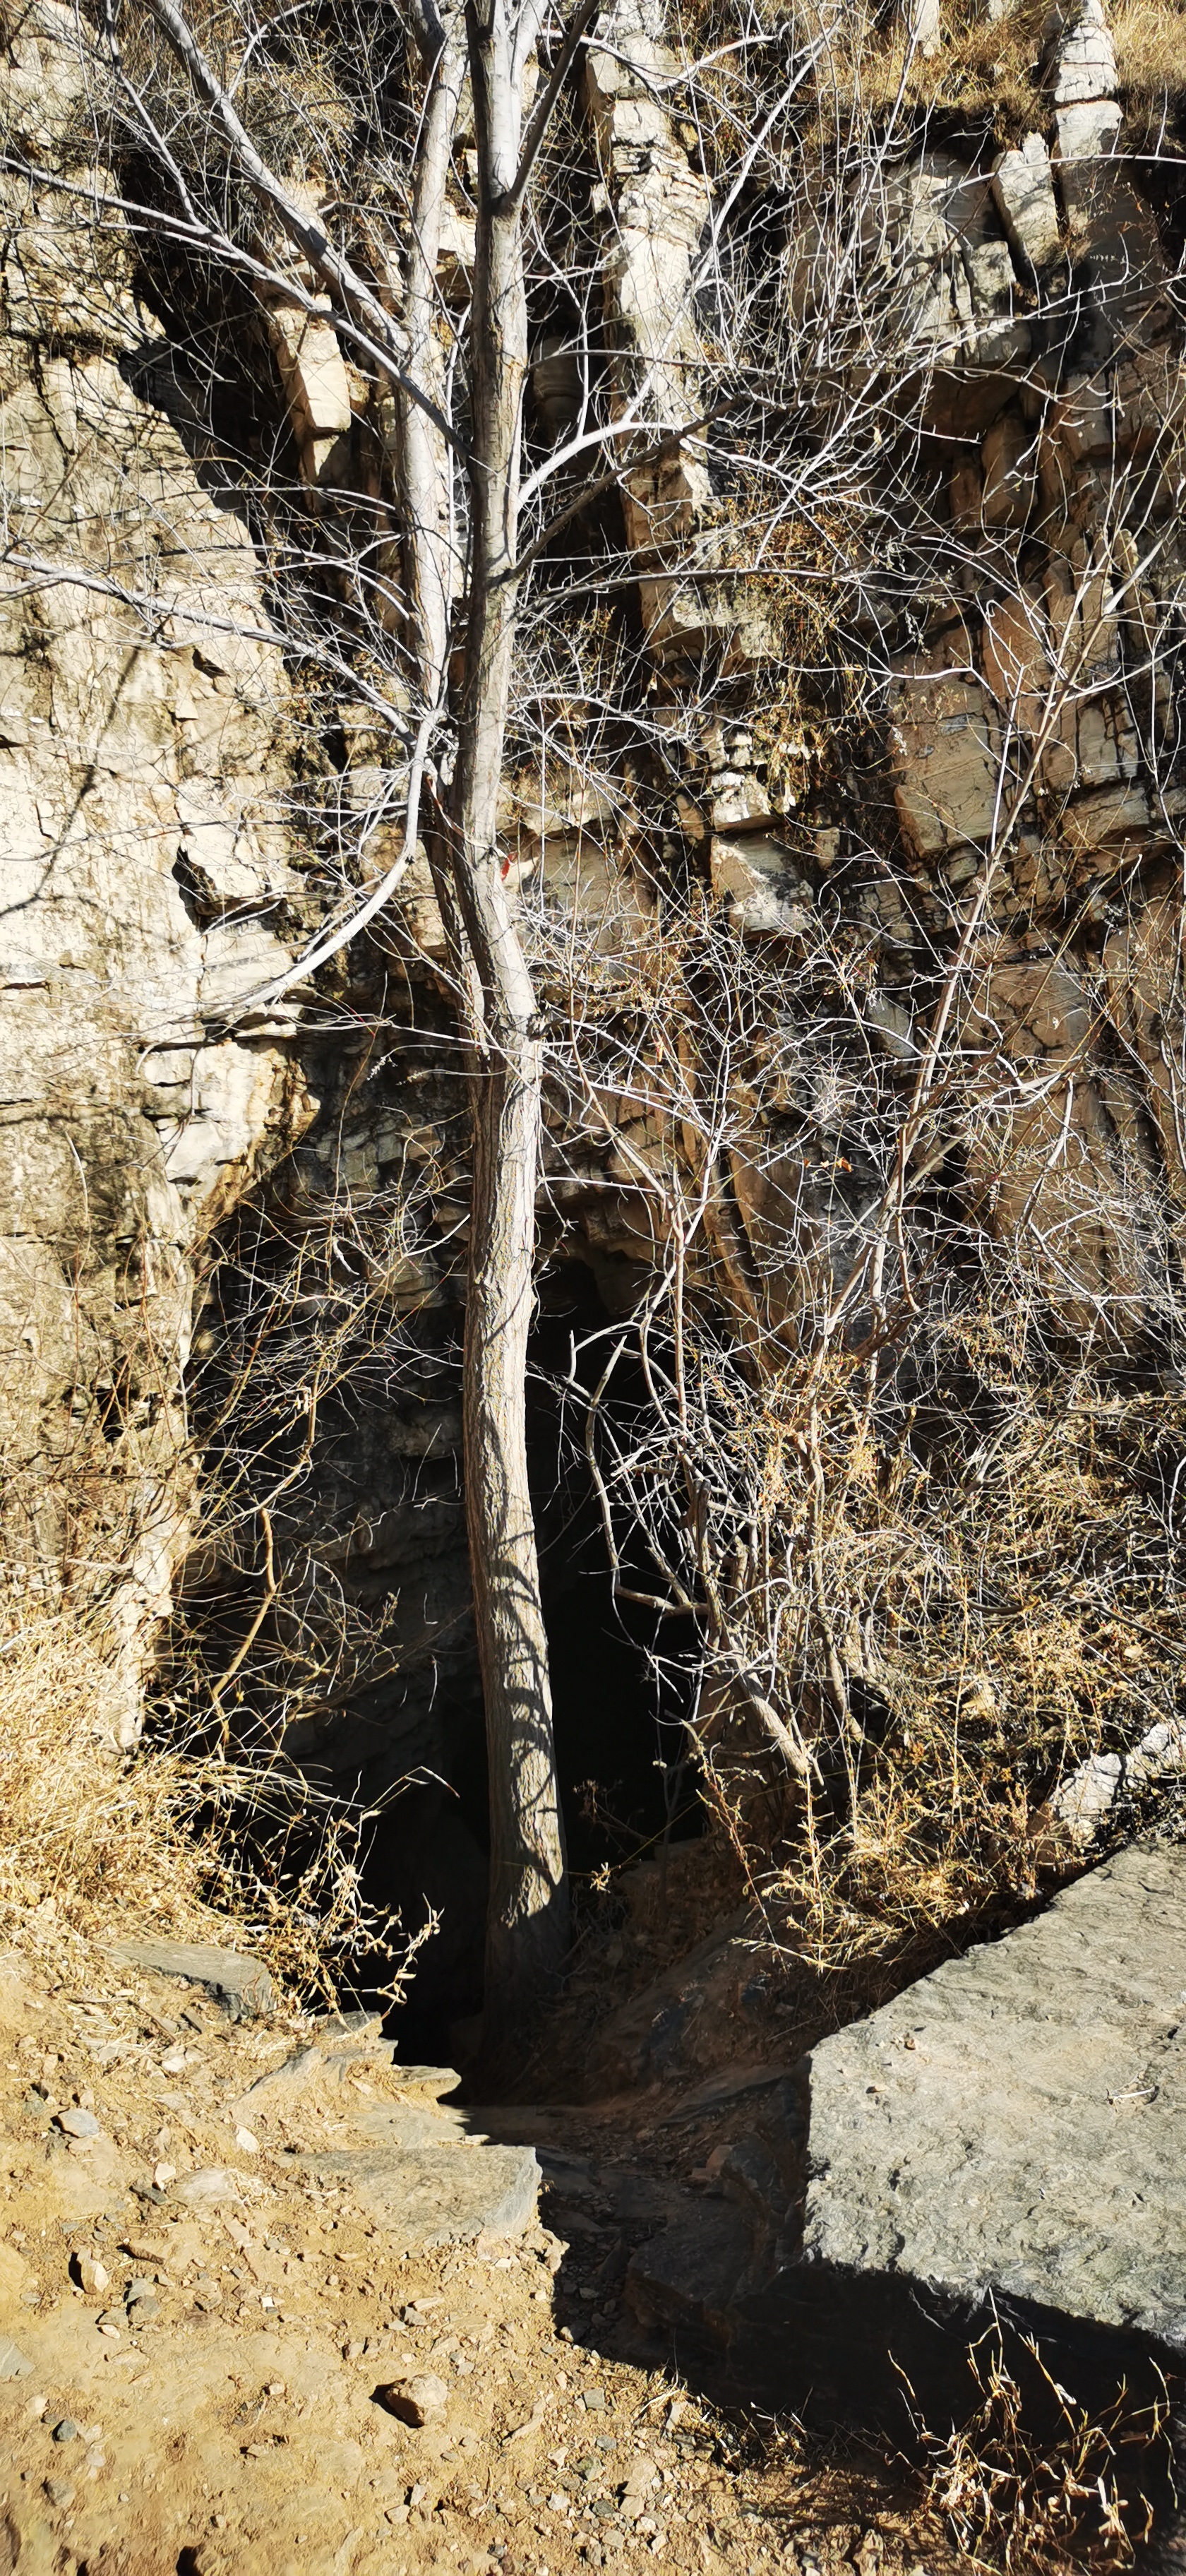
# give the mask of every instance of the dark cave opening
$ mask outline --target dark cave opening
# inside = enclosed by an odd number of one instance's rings
[[[594,1336],[610,1322],[588,1269],[567,1263],[547,1280],[532,1338],[528,1415],[529,1458],[536,1515],[544,1612],[550,1648],[556,1751],[577,1927],[603,1873],[643,1855],[665,1839],[691,1839],[702,1830],[702,1814],[685,1732],[690,1689],[656,1612],[617,1598],[609,1549],[589,1472],[572,1424],[582,1411],[576,1389],[591,1384],[605,1362]],[[440,1928],[421,1954],[408,1996],[389,2024],[404,2061],[450,2062],[453,2027],[480,2012],[484,1934],[487,1780],[480,1697],[455,1712],[448,1784],[411,1792],[396,1802],[377,1831],[369,1873],[412,1931],[432,1904],[441,1914]],[[626,1538],[627,1588],[650,1589],[654,1578],[641,1540]],[[641,1380],[624,1358],[612,1398],[626,1416],[641,1400]]]

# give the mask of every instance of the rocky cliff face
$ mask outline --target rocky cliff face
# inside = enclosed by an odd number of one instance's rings
[[[0,616],[3,901],[0,1216],[5,1546],[13,1580],[37,1601],[106,1595],[122,1644],[106,1719],[124,1736],[137,1725],[140,1676],[187,1540],[182,1379],[190,1343],[195,1257],[212,1229],[299,1131],[309,1107],[292,1049],[293,1008],[227,1024],[228,1009],[289,963],[302,892],[285,811],[287,682],[246,517],[173,373],[160,323],[138,294],[131,240],[96,236],[90,201],[113,183],[82,151],[86,91],[72,13],[49,8],[24,19],[0,70],[6,145],[55,176],[3,182],[3,481],[6,545]]]
[[[626,1314],[669,1246],[665,1173],[703,1194],[713,1296],[730,1332],[802,1348],[808,1310],[866,1255],[885,1142],[935,1090],[939,1041],[959,1054],[960,1117],[926,1147],[958,1202],[963,1243],[1003,1244],[1057,1326],[1124,1346],[1170,1317],[1183,1161],[1176,529],[1186,411],[1177,282],[1138,164],[1125,159],[1121,88],[1100,0],[1053,14],[1020,132],[920,115],[830,201],[832,175],[768,208],[770,334],[809,381],[812,334],[877,429],[831,535],[856,598],[849,639],[873,676],[841,757],[825,749],[827,687],[796,717],[768,578],[742,543],[720,458],[668,426],[713,401],[714,327],[700,285],[706,241],[725,234],[742,179],[674,104],[680,64],[661,10],[625,0],[601,17],[573,114],[597,264],[600,401],[658,435],[620,494],[638,721],[597,739],[575,719],[507,774],[501,819],[545,994],[585,1013],[587,1081],[557,1072],[541,1221],[548,1280],[591,1278],[603,1314]],[[56,177],[6,182],[4,444],[9,544],[2,673],[6,922],[5,1394],[12,1560],[43,1585],[117,1578],[126,1725],[142,1646],[167,1603],[190,1521],[182,1416],[196,1264],[221,1228],[197,1388],[207,1430],[252,1353],[266,1355],[223,1443],[244,1502],[238,1537],[189,1566],[191,1595],[220,1600],[231,1652],[262,1607],[260,1707],[292,1753],[374,1793],[420,1766],[455,1784],[474,1768],[479,1735],[463,1538],[456,1349],[465,1207],[465,1106],[443,977],[444,933],[421,852],[389,917],[311,1010],[241,1008],[299,950],[317,912],[293,802],[292,687],[237,484],[118,230],[95,231],[86,200],[110,183],[79,143],[86,90],[71,21],[47,4],[10,37],[2,97],[13,149]],[[349,365],[326,316],[270,298],[258,317],[323,570],[365,500],[393,568],[389,402]],[[721,929],[749,996],[710,1151],[702,1105],[713,1084],[654,961]],[[400,748],[350,703],[335,710],[329,800],[376,868],[396,849]],[[581,400],[572,329],[543,314],[532,373],[532,437],[560,440]],[[433,1786],[389,1833],[423,1856],[431,1806],[445,1876],[481,1892],[470,1821]],[[439,270],[443,341],[464,298],[473,242],[462,133]],[[910,1305],[933,1239],[906,1206],[876,1274]],[[661,994],[658,1021],[629,1063],[604,1032],[640,976]],[[887,481],[892,446],[902,541],[857,501]],[[399,263],[371,242],[385,293]],[[863,1142],[845,1118],[862,1082]]]

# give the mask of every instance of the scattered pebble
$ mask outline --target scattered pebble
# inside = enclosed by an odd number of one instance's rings
[[[240,2188],[233,2174],[224,2168],[202,2168],[188,2176],[179,2184],[176,2196],[178,2200],[197,2206],[241,2198]]]
[[[86,2253],[79,2252],[73,2256],[71,2267],[75,2279],[84,2292],[93,2295],[99,2295],[106,2291],[110,2284],[110,2275],[102,2262]]]
[[[66,2416],[57,2422],[53,2428],[52,2438],[58,2443],[66,2443],[81,2437],[82,2427],[73,2419]]]
[[[32,2375],[33,2365],[12,2340],[6,2337],[0,2337],[0,2381]]]
[[[75,2488],[66,2481],[51,2477],[44,2481],[44,2490],[51,2505],[64,2510],[72,2505],[75,2499]]]
[[[100,2135],[100,2124],[94,2112],[81,2107],[73,2106],[58,2113],[55,2119],[55,2126],[68,2137],[77,2142],[93,2139]]]
[[[153,2181],[156,2190],[162,2192],[177,2178],[177,2168],[171,2163],[163,2161],[154,2166]]]
[[[448,2390],[446,2384],[434,2374],[419,2374],[406,2380],[383,2385],[375,2391],[376,2401],[391,2415],[415,2428],[419,2428],[443,2414],[448,2402]]]
[[[240,2126],[235,2131],[235,2145],[242,2153],[253,2154],[258,2153],[258,2139],[252,2132],[245,2127]]]

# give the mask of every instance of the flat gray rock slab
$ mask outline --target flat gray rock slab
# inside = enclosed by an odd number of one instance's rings
[[[416,2144],[403,2148],[377,2141],[372,2146],[306,2155],[300,2160],[306,2172],[345,2183],[362,2209],[408,2249],[470,2240],[482,2234],[516,2237],[535,2222],[540,2171],[532,2148],[477,2144]]]
[[[1143,2336],[1186,2353],[1186,1849],[1138,1846],[1060,1893],[1046,1913],[1007,1937],[950,1962],[870,2018],[820,2045],[810,2058],[810,2129],[802,2260],[852,2274],[895,2275],[972,2305],[991,2293]]]
[[[267,1969],[259,1959],[218,1948],[159,1940],[131,1939],[108,1945],[107,1955],[116,1964],[202,1986],[220,2002],[233,2020],[270,2016],[275,2007],[275,1992]]]
[[[1040,1918],[943,1966],[866,2020],[847,2027],[728,2117],[712,2191],[633,2256],[626,2290],[643,2322],[669,2330],[681,2365],[701,2367],[740,2395],[823,2422],[888,2423],[902,2439],[920,2419],[939,2431],[967,2417],[977,2400],[967,2350],[982,2334],[1000,2331],[1027,2405],[1048,2406],[1050,2390],[1026,2345],[1034,2338],[1052,2375],[1091,2408],[1110,2403],[1123,2383],[1146,2400],[1157,2393],[1159,2370],[1186,2357],[1186,1849],[1146,1844],[1128,1850],[1063,1891]]]
[[[365,2211],[408,2246],[432,2246],[470,2239],[480,2234],[518,2235],[535,2222],[540,2171],[531,2148],[425,2144],[400,2148],[377,2143],[372,2147],[304,2157],[306,2169],[345,2182]]]

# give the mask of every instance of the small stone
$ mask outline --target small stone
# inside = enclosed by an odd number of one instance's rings
[[[170,2184],[176,2180],[177,2170],[173,2164],[163,2160],[155,2166],[153,2176],[154,2189],[163,2193]]]
[[[241,2126],[236,2129],[235,2138],[236,2147],[243,2153],[254,2154],[258,2153],[258,2139],[251,2131]]]
[[[57,2114],[55,2124],[62,2133],[76,2141],[83,2141],[95,2138],[100,2134],[100,2124],[93,2111],[73,2106]]]
[[[584,2392],[579,2401],[587,2412],[604,2413],[606,2404],[604,2391],[599,2388],[593,2388]]]
[[[186,2054],[183,2048],[177,2048],[162,2059],[161,2064],[162,2072],[171,2075],[181,2074],[186,2063]]]
[[[419,2374],[407,2380],[380,2386],[375,2392],[376,2402],[397,2419],[415,2428],[420,2428],[443,2413],[448,2403],[448,2390],[446,2384],[434,2374]]]
[[[82,2427],[73,2419],[67,2417],[59,2420],[53,2428],[52,2438],[59,2443],[64,2443],[81,2438]]]
[[[66,2481],[51,2477],[44,2481],[44,2491],[51,2505],[64,2510],[73,2504],[75,2497],[75,2488]]]
[[[102,2295],[110,2286],[110,2276],[105,2267],[98,2259],[80,2251],[73,2256],[71,2267],[76,2282],[88,2295]]]
[[[0,2337],[0,2381],[32,2375],[33,2364],[8,2337]]]
[[[241,2199],[242,2195],[236,2178],[228,2170],[221,2168],[202,2168],[187,2177],[179,2184],[176,2196],[178,2200],[197,2206]]]

